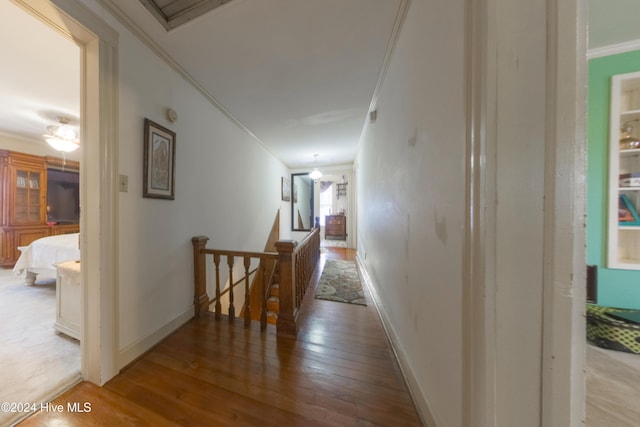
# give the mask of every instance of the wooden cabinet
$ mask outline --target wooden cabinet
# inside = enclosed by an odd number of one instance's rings
[[[2,187],[3,205],[2,226],[44,225],[46,216],[46,160],[41,157],[6,151],[0,151],[0,160],[1,174],[3,178]]]
[[[326,215],[325,218],[325,240],[346,240],[347,235],[346,230],[346,215]]]
[[[14,265],[20,255],[19,246],[26,246],[36,239],[52,235],[79,231],[79,225],[75,224],[62,226],[50,226],[46,224],[47,206],[47,158],[4,150],[0,150],[0,226],[0,267],[10,267]],[[71,167],[78,167],[77,162],[72,162]]]
[[[640,72],[613,76],[611,83],[611,91],[609,152],[608,239],[607,264],[609,268],[640,270],[640,218],[638,214],[640,207]]]

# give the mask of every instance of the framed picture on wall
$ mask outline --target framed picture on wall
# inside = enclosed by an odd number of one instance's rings
[[[146,118],[144,119],[144,138],[143,197],[148,198],[157,198],[174,200],[175,196],[174,192],[175,184],[174,174],[175,166],[175,152],[176,134],[172,131]]]
[[[290,201],[291,199],[291,184],[289,179],[282,176],[281,181],[281,192],[282,196],[281,197],[282,201]]]

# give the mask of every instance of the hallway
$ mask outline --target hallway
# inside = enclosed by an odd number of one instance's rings
[[[101,388],[85,382],[73,388],[52,402],[66,409],[61,413],[40,412],[23,422],[20,426],[50,425],[54,422],[71,426],[90,425],[180,425],[289,426],[422,425],[368,290],[364,288],[368,303],[367,307],[314,299],[314,289],[319,279],[321,268],[315,273],[304,301],[298,340],[277,339],[272,325],[261,335],[257,321],[250,329],[243,329],[241,320],[230,326],[226,320],[216,323],[212,316],[190,321]],[[355,251],[341,248],[328,248],[321,256],[320,267],[329,259],[355,259]],[[87,402],[91,411],[75,412],[66,410],[69,404],[79,403],[80,407]]]

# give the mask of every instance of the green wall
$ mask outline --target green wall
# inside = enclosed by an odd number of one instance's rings
[[[609,107],[611,75],[640,71],[640,50],[589,60],[588,100],[588,121],[587,204],[587,264],[598,265],[598,304],[608,306],[624,308],[640,309],[640,270],[605,269],[606,261],[607,228],[606,223],[608,166],[607,168],[608,150]]]

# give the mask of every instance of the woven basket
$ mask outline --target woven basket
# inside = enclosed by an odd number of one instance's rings
[[[640,354],[640,325],[615,319],[607,315],[607,313],[621,313],[635,310],[628,310],[592,305],[587,305],[587,338],[599,347],[614,350]]]

